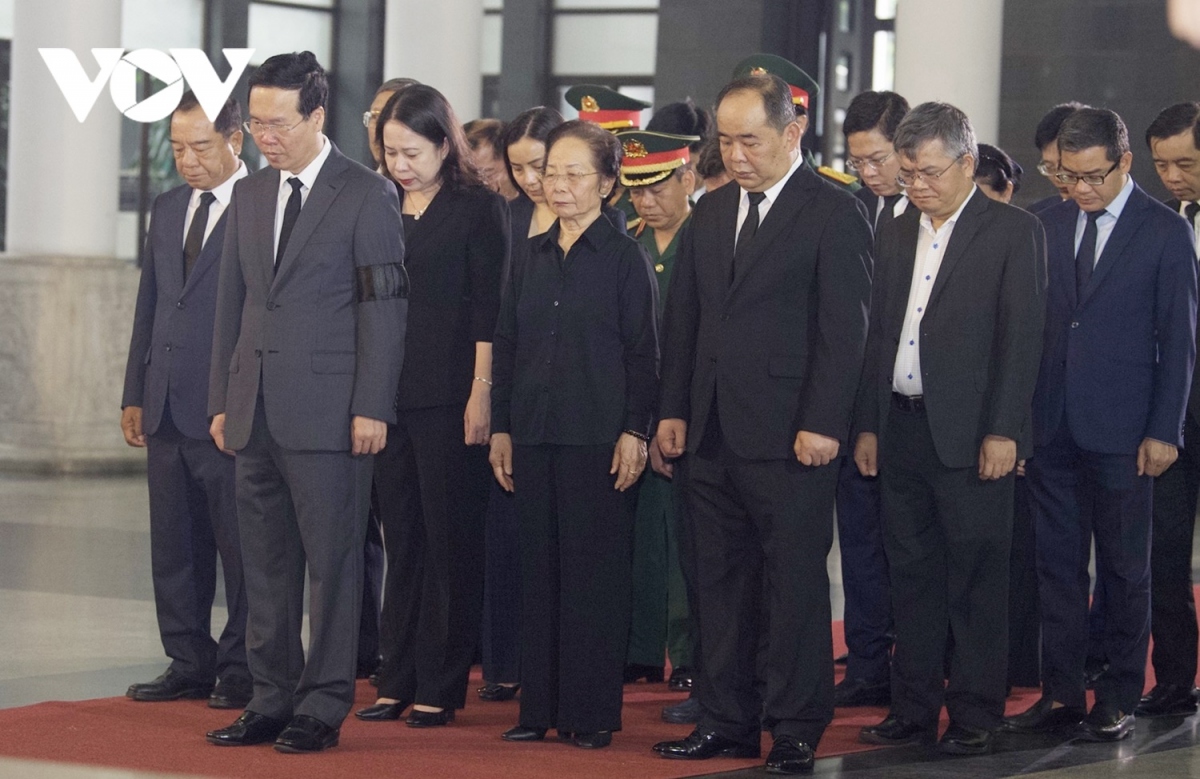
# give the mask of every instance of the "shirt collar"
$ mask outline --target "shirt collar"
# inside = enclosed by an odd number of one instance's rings
[[[943,224],[939,230],[943,230],[954,225],[966,206],[975,196],[978,190],[977,186],[973,185],[968,197],[962,202],[958,208]],[[922,228],[936,234],[937,230],[934,230],[931,217],[923,212],[920,218],[920,224]]]
[[[589,225],[581,235],[579,239],[584,241],[594,250],[598,250],[602,244],[608,231],[616,229],[602,210],[598,217]],[[549,229],[540,236],[535,236],[534,240],[539,241],[542,246],[552,243],[557,246],[560,233],[560,222],[556,219]]]
[[[1127,176],[1127,180],[1119,193],[1105,209],[1114,219],[1119,218],[1133,190],[1134,184],[1132,176]]]
[[[325,162],[331,154],[332,143],[322,133],[321,138],[322,148],[316,157],[300,172],[280,171],[280,190],[290,190],[287,180],[293,176],[299,178],[303,186],[311,191],[317,177]]]
[[[776,184],[764,191],[766,198],[768,204],[773,204],[789,180],[804,163],[804,157],[801,151],[797,149],[797,155],[786,175],[777,182]],[[748,192],[745,188],[741,188],[741,194],[742,202],[748,202]]]
[[[237,168],[226,180],[216,187],[210,190],[222,207],[227,207],[231,199],[234,185],[238,180],[247,176],[248,172],[244,163],[239,158]],[[191,196],[191,205],[198,205],[200,197],[203,191],[193,189]]]

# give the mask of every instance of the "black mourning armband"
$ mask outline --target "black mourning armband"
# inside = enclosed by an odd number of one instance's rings
[[[408,297],[409,281],[405,267],[400,263],[388,263],[357,267],[357,300],[361,303]]]

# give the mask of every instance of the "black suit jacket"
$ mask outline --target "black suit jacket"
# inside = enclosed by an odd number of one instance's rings
[[[503,197],[481,186],[453,190],[443,187],[432,200],[421,219],[413,221],[405,236],[405,265],[410,281],[404,366],[399,377],[397,408],[406,409],[465,404],[470,394],[474,375],[476,342],[492,342],[500,304],[502,274],[508,262],[510,240],[508,206]]]
[[[991,200],[977,189],[964,208],[953,230],[920,325],[921,378],[928,422],[938,455],[945,467],[962,468],[977,465],[981,442],[988,433],[1016,440],[1021,458],[1032,454],[1031,403],[1041,354],[1047,272],[1045,235],[1039,219],[1020,209]],[[892,389],[892,375],[912,282],[921,212],[912,207],[881,230],[876,243],[876,271],[871,310],[871,325],[856,417],[857,430],[883,435]]]
[[[1200,423],[1200,370],[1194,370],[1188,400],[1187,410],[1194,420]],[[1163,203],[1174,212],[1179,213],[1182,201],[1176,198],[1170,198]],[[1200,316],[1197,316],[1197,344],[1200,345]]]
[[[165,406],[169,404],[171,421],[186,437],[208,440],[208,381],[221,250],[226,224],[225,212],[213,227],[185,284],[183,251],[184,227],[192,187],[183,185],[160,195],[154,202],[137,300],[126,370],[122,405],[143,407],[143,432],[153,434],[158,430]]]
[[[714,397],[719,397],[718,410],[724,441],[738,457],[761,460],[792,458],[795,434],[802,429],[845,441],[861,366],[871,282],[871,232],[862,203],[849,193],[827,184],[806,166],[800,166],[786,183],[755,235],[736,260],[736,271],[731,282],[738,205],[743,191],[737,186],[722,187],[702,197],[681,237],[665,310],[660,418],[679,418],[688,422],[687,449],[694,452],[700,444]]]

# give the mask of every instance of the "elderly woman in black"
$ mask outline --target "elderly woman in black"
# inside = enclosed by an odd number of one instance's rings
[[[431,86],[413,85],[389,98],[378,119],[377,136],[387,174],[401,189],[406,251],[405,264],[411,282],[403,368],[397,392],[398,423],[389,429],[386,448],[375,459],[375,485],[388,559],[381,637],[383,655],[377,704],[355,714],[364,721],[395,720],[412,703],[406,723],[413,728],[446,725],[464,705],[469,671],[478,639],[482,602],[485,511],[490,480],[486,458],[490,424],[492,337],[499,308],[501,280],[510,244],[505,199],[483,186],[472,169],[461,127],[445,97]]]
[[[616,182],[621,156],[620,142],[600,127],[574,120],[558,127],[548,136],[542,179],[545,196],[558,217],[545,234],[531,240],[524,255],[514,258],[495,335],[491,464],[498,482],[515,495],[520,528],[522,587],[522,688],[519,724],[502,735],[509,741],[541,741],[550,727],[580,748],[606,747],[621,724],[622,679],[629,629],[634,486],[645,467],[657,382],[656,288],[653,271],[644,250],[601,215],[601,206]]]

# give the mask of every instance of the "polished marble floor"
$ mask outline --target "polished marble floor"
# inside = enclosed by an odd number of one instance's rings
[[[0,477],[0,709],[50,700],[75,700],[120,695],[130,683],[156,676],[165,665],[156,629],[151,585],[146,491],[143,477],[85,478]],[[1200,777],[1200,715],[1191,718],[1139,722],[1135,737],[1115,745],[1063,744],[1053,739],[1038,741],[1000,739],[996,755],[980,758],[939,758],[919,748],[884,750],[818,761],[816,776],[861,779],[938,779],[1024,776],[1102,779],[1110,777]],[[0,777],[43,779],[145,779],[149,774],[0,759]],[[840,566],[835,544],[829,563],[834,614],[841,616]],[[760,769],[714,775],[730,779],[747,779],[764,775]],[[697,765],[697,773],[721,771],[719,762]],[[223,625],[224,614],[214,612],[214,624]]]

